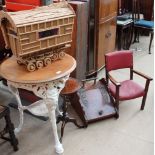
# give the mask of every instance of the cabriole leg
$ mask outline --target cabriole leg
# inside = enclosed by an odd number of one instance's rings
[[[56,118],[55,111],[56,113],[56,107],[58,103],[57,102],[59,101],[55,101],[51,99],[49,100],[44,99],[46,100],[44,100],[48,109],[49,116],[52,126],[54,136],[55,142],[55,148],[57,153],[60,154],[64,152],[64,150],[62,144],[60,143],[57,131]]]
[[[23,113],[24,107],[22,105],[18,90],[18,89],[9,84],[8,85],[10,90],[15,96],[18,104],[18,108],[20,117],[19,124],[17,128],[15,128],[15,134],[19,133],[21,131],[23,124],[23,117],[24,117]]]

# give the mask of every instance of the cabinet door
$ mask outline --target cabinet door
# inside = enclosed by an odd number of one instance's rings
[[[89,68],[88,69],[89,72],[94,71],[92,70],[96,71],[103,67],[105,64],[104,58],[104,54],[108,52],[114,51],[115,47],[116,26],[117,6],[117,4],[118,0],[90,0],[90,6],[89,4],[90,10],[89,19],[89,23],[88,48],[88,57],[89,62],[88,64]]]
[[[114,51],[115,47],[115,43],[116,31],[116,17],[113,17],[104,22],[99,24],[99,29],[98,40],[98,44],[97,61],[97,69],[99,69],[105,65],[104,54],[106,54],[106,53]]]
[[[117,11],[117,7],[118,3],[117,5],[118,1],[116,0],[99,0],[99,19],[101,20],[103,18],[107,17],[116,13]]]

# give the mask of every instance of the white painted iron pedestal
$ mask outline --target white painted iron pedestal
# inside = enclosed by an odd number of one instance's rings
[[[11,58],[2,63],[1,67],[1,71],[2,75],[6,80],[7,78],[7,83],[10,90],[15,96],[18,103],[18,108],[20,116],[20,119],[19,124],[17,128],[15,128],[15,132],[16,134],[21,131],[23,124],[23,117],[24,119],[23,111],[25,110],[29,110],[32,114],[40,116],[49,116],[52,126],[55,142],[55,148],[57,153],[63,153],[64,151],[62,144],[60,143],[57,131],[56,119],[56,115],[55,114],[56,110],[60,113],[58,106],[58,100],[60,92],[64,87],[66,82],[69,77],[70,73],[75,69],[76,65],[76,63],[74,59],[70,56],[66,54],[65,58],[54,63],[40,70],[33,72],[27,72],[27,71],[23,69],[23,66],[19,66],[16,62],[14,58]],[[40,100],[28,106],[23,106],[19,95],[18,88],[24,89],[32,92],[42,100]],[[63,64],[65,64],[65,69],[63,65]],[[66,63],[67,60],[67,65]]]

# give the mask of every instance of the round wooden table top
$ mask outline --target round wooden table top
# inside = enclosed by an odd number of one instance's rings
[[[67,54],[66,54],[64,58],[60,60],[58,60],[47,66],[32,72],[27,71],[26,66],[17,64],[15,57],[12,57],[6,60],[1,64],[0,69],[0,75],[6,79],[13,82],[24,83],[31,83],[46,82],[58,79],[63,77],[71,73],[76,67],[76,63],[75,59],[71,56]]]

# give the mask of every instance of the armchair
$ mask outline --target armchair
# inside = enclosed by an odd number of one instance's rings
[[[107,79],[109,89],[111,93],[115,100],[115,103],[118,110],[119,108],[119,101],[134,99],[139,97],[143,97],[142,100],[141,108],[139,109],[143,110],[144,109],[146,100],[147,94],[149,87],[150,81],[153,79],[133,69],[133,55],[131,51],[114,51],[116,52],[109,53],[105,55],[105,61],[106,81]],[[111,77],[110,71],[112,71],[120,69],[124,69],[127,68],[130,70],[130,75],[129,80],[125,80],[121,82],[116,81],[112,75]],[[146,82],[144,87],[140,85],[133,80],[133,74],[136,74],[140,76],[145,79],[146,79]],[[111,83],[108,82],[111,81]]]

